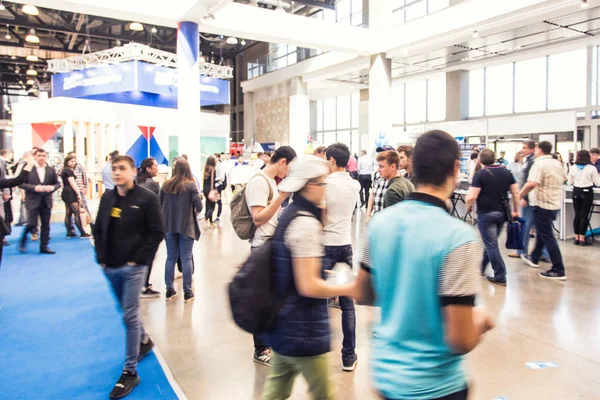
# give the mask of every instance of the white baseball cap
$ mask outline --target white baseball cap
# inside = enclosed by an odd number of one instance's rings
[[[311,155],[305,155],[299,158],[294,159],[290,164],[290,170],[288,175],[278,186],[279,191],[287,193],[294,193],[300,191],[309,181],[329,174],[329,166],[327,162],[321,158]]]

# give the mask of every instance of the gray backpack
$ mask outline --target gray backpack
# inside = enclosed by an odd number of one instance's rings
[[[230,219],[234,230],[240,239],[245,240],[249,240],[253,237],[256,230],[257,229],[255,225],[249,208],[246,199],[245,192],[247,185],[247,183],[241,190],[235,193],[230,203],[231,213]],[[269,190],[268,203],[273,199],[273,191],[271,185],[266,177],[262,174],[257,174],[251,180],[258,176],[262,176],[268,183]]]

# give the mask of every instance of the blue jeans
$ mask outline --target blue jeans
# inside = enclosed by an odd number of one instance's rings
[[[118,268],[105,267],[103,270],[112,287],[113,292],[118,300],[123,313],[123,317],[126,329],[126,360],[124,366],[124,370],[134,373],[136,372],[141,341],[147,336],[142,324],[139,305],[140,301],[140,293],[148,270],[148,266],[134,266],[126,265]]]
[[[194,243],[194,239],[185,235],[177,233],[167,232],[165,238],[167,249],[167,258],[165,266],[165,281],[167,289],[173,289],[175,268],[178,258],[180,258],[182,263],[183,282],[184,292],[187,293],[192,293],[192,275],[193,271],[192,256],[193,247]]]
[[[536,245],[531,255],[531,260],[538,264],[542,252],[542,248],[546,248],[550,254],[550,258],[552,262],[552,266],[551,270],[563,274],[565,273],[565,269],[559,247],[553,231],[552,223],[556,217],[558,210],[547,210],[536,206],[533,213],[537,235],[536,240]]]
[[[353,299],[349,297],[339,296],[339,302],[342,313],[342,323],[343,339],[342,358],[347,359],[355,356],[356,336],[356,323],[355,308]],[[352,258],[353,254],[351,245],[345,245],[343,246],[325,246],[325,256],[323,260],[323,270],[331,270],[337,262],[347,263],[352,268]]]
[[[524,233],[523,236],[523,250],[518,250],[518,255],[528,255],[529,253],[530,232],[532,227],[534,227],[534,219],[533,214],[534,206],[521,207],[521,217],[526,221],[522,228]],[[544,247],[542,254],[543,257],[547,259],[551,259],[547,249]]]
[[[488,213],[479,213],[477,223],[485,248],[481,268],[482,274],[490,261],[491,262],[495,278],[501,280],[506,280],[506,267],[498,246],[498,238],[506,221],[506,217],[504,212],[493,211]]]

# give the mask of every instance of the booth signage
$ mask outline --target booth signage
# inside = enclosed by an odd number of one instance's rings
[[[135,61],[113,65],[109,65],[105,67],[74,71],[67,73],[56,74],[52,76],[52,91],[53,97],[64,97],[79,98],[112,93],[132,91],[135,89]]]

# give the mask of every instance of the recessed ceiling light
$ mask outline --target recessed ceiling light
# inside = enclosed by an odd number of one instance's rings
[[[40,43],[40,39],[39,38],[36,34],[35,29],[31,28],[33,29],[30,29],[29,34],[26,36],[25,41],[29,43],[33,43],[36,44]]]
[[[11,59],[14,60],[16,59],[16,56],[13,55],[12,57],[11,55]]]
[[[39,59],[36,55],[32,54],[31,54],[27,56],[26,59],[28,61],[34,62],[38,62],[39,60]]]
[[[479,35],[478,31],[474,31],[472,35],[473,38],[478,38],[479,36]]]
[[[132,22],[131,24],[130,22],[129,29],[132,31],[143,31],[144,29],[142,24],[138,22]]]
[[[6,33],[5,38],[7,40],[11,40],[12,38],[12,36],[8,33]]]
[[[32,5],[24,5],[22,8],[23,13],[34,16],[38,16],[39,15],[39,11],[36,6]]]
[[[153,26],[151,29],[151,32],[154,34],[158,33],[157,32],[157,28]]]
[[[582,0],[581,7],[582,8],[587,8],[589,6],[588,1],[589,0]]]
[[[2,4],[2,0],[0,0],[0,11],[3,11],[7,8]]]
[[[240,43],[243,47],[244,46],[246,45],[246,42],[243,38]]]
[[[234,37],[228,37],[226,41],[227,44],[234,45],[238,44],[238,39]]]

